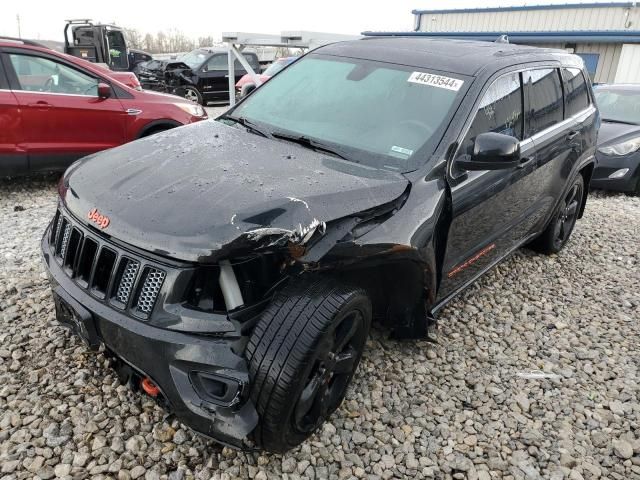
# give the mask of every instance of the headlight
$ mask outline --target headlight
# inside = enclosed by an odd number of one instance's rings
[[[181,109],[187,113],[191,115],[199,117],[203,117],[207,115],[203,107],[200,105],[193,103],[177,103],[176,105]]]
[[[621,143],[609,146],[603,147],[598,148],[598,151],[606,155],[615,155],[622,156],[637,151],[640,147],[640,137],[636,137]]]

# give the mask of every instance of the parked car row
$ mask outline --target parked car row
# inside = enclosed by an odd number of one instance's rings
[[[168,129],[206,119],[207,115],[202,107],[177,96],[141,90],[135,75],[129,72],[115,72],[73,56],[56,52],[35,42],[0,39],[0,175],[6,176],[32,172],[64,169],[78,158]]]
[[[226,49],[218,47],[196,49],[172,61],[153,60],[139,64],[134,70],[144,88],[179,95],[193,102],[204,105],[210,102],[229,102],[229,82],[228,53]],[[254,71],[260,72],[260,65],[257,55],[253,52],[244,52],[243,56]],[[240,81],[247,71],[236,58],[234,65],[235,73],[234,84]]]

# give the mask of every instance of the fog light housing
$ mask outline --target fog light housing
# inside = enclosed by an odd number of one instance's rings
[[[622,178],[628,173],[630,169],[628,168],[623,168],[617,170],[608,176],[609,179],[618,179]]]
[[[198,396],[207,402],[223,406],[231,406],[239,402],[241,390],[239,382],[235,379],[213,373],[205,372],[199,372],[193,371],[190,375],[192,384],[197,392]]]

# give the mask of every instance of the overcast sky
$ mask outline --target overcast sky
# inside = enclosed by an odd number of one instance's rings
[[[24,38],[62,40],[64,20],[70,18],[90,18],[104,22],[113,22],[123,27],[139,29],[142,33],[176,29],[195,39],[200,36],[212,36],[218,40],[222,31],[236,31],[270,33],[278,33],[283,30],[306,30],[336,33],[357,34],[365,30],[411,30],[413,25],[412,9],[462,8],[478,6],[479,2],[467,0],[450,0],[446,2],[430,0],[309,0],[202,0],[180,1],[158,0],[154,2],[135,0],[108,0],[104,2],[92,0],[2,0],[0,20],[0,35],[17,36],[18,32],[16,15],[20,15],[21,33]],[[506,6],[527,4],[521,1],[484,0],[481,6]],[[557,3],[566,3],[571,0],[534,0],[528,4]]]

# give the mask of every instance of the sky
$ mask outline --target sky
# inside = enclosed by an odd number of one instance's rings
[[[16,15],[20,16],[21,33],[23,38],[63,41],[64,20],[70,18],[88,18],[106,23],[113,22],[122,27],[137,29],[143,33],[154,33],[176,29],[193,38],[208,36],[219,39],[222,32],[241,32],[278,33],[284,30],[302,30],[349,34],[358,34],[366,30],[408,31],[413,27],[412,9],[462,8],[525,5],[524,1],[484,0],[480,3],[468,0],[450,0],[446,2],[430,0],[276,0],[206,0],[177,1],[159,0],[155,1],[109,0],[103,2],[88,0],[24,0],[16,1],[4,0],[0,20],[0,36],[19,36]],[[572,0],[534,0],[531,4],[568,3]]]

